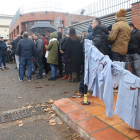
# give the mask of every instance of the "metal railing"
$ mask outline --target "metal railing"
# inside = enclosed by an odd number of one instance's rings
[[[140,1],[140,0],[99,0],[95,2],[90,4],[91,5],[84,6],[86,7],[81,8],[78,10],[72,13],[75,14],[80,14],[82,10],[86,10],[85,11],[83,15],[94,16],[99,17],[110,14],[116,12],[121,9],[127,9],[131,8],[131,4],[135,3]]]

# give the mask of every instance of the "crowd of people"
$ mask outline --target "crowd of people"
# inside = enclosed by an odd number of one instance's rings
[[[91,25],[89,25],[88,32],[83,31],[81,37],[76,34],[76,30],[74,28],[70,28],[63,37],[61,32],[56,33],[54,32],[52,33],[48,30],[46,30],[46,34],[33,33],[30,37],[27,31],[22,31],[20,36],[15,37],[13,41],[6,44],[3,41],[3,39],[0,35],[0,71],[3,71],[1,62],[3,62],[4,69],[9,70],[6,66],[6,56],[8,56],[7,59],[10,62],[15,59],[16,63],[16,67],[19,71],[19,81],[23,81],[24,77],[26,76],[25,71],[27,65],[28,67],[28,81],[32,81],[32,74],[35,74],[36,67],[38,67],[38,71],[37,74],[36,79],[42,79],[43,75],[47,75],[51,69],[52,76],[47,80],[54,81],[61,77],[63,80],[67,79],[71,82],[76,82],[80,81],[80,74],[83,75],[79,88],[73,96],[76,98],[84,96],[84,46],[84,39],[92,40],[93,44],[97,47],[99,51],[105,55],[108,55],[112,61],[126,62],[126,55],[128,55],[129,60],[131,64],[133,74],[140,77],[140,31],[135,27],[133,23],[128,24],[126,20],[126,9],[122,9],[116,13],[115,18],[115,24],[107,27],[101,23],[101,18],[94,18]],[[12,50],[12,54],[10,51],[8,50]]]

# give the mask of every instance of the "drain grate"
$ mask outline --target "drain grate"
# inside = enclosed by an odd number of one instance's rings
[[[4,123],[13,121],[29,117],[35,115],[41,114],[44,113],[44,109],[47,109],[47,107],[44,107],[41,106],[37,107],[26,109],[21,110],[17,112],[18,111],[10,113],[2,114],[0,118],[0,123]]]

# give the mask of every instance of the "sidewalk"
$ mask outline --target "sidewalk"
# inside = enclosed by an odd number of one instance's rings
[[[106,115],[106,111],[105,106],[103,101],[102,101],[98,98],[94,97],[90,94],[88,98],[90,102],[90,105],[81,105],[81,100],[82,102],[83,98],[65,98],[55,101],[53,105],[53,109],[68,125],[78,133],[86,140],[130,140],[128,139],[136,140],[140,140],[140,131],[136,130],[134,130],[116,115],[113,116],[115,117],[107,117]],[[113,105],[113,111],[115,108],[117,98],[117,94],[115,93],[114,92]]]

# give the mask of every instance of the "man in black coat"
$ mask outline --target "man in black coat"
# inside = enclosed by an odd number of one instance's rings
[[[7,47],[3,40],[3,37],[0,36],[0,71],[3,71],[2,67],[1,62],[3,62],[4,70],[8,70],[8,68],[6,66],[6,57],[7,53],[6,55]]]
[[[24,38],[19,41],[17,47],[16,51],[18,55],[19,57],[20,55],[20,77],[19,81],[23,81],[24,74],[26,65],[27,62],[28,68],[28,81],[31,81],[32,77],[32,64],[33,58],[35,54],[36,50],[34,42],[30,39],[28,39],[28,32],[24,32],[24,35],[23,33]]]
[[[107,40],[107,35],[109,34],[108,30],[105,26],[101,25],[101,21],[100,18],[96,18],[92,20],[94,21],[92,23],[91,27],[92,25],[92,30],[93,34],[92,35],[92,40],[94,44],[98,49],[99,51],[105,55],[108,55],[108,51]]]
[[[24,31],[22,31],[20,35],[15,41],[14,43],[15,47],[15,56],[17,68],[19,69],[19,57],[16,50],[17,49],[17,45],[19,41],[19,40],[23,39],[23,35]]]
[[[140,77],[140,30],[139,30],[136,28],[134,26],[131,22],[129,25],[132,31],[130,40],[128,46],[128,50],[127,54],[128,52],[128,57],[131,64],[133,74],[139,77]]]

